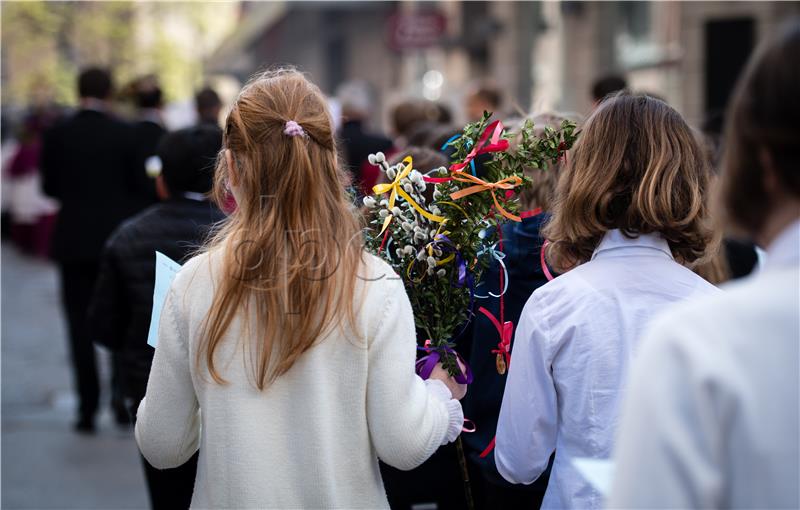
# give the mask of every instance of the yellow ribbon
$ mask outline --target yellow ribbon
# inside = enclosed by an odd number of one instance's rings
[[[510,190],[522,183],[522,179],[518,176],[514,175],[493,183],[489,183],[477,177],[465,172],[452,172],[452,179],[462,182],[473,182],[475,185],[462,189],[451,194],[450,197],[454,200],[476,193],[487,190],[490,191],[496,208],[502,215],[511,220],[520,222],[521,218],[508,212],[501,206],[496,197],[495,190],[498,189]]]
[[[392,191],[391,192],[388,203],[390,211],[393,208],[398,194],[423,216],[432,222],[437,222],[441,223],[445,218],[433,214],[427,211],[414,201],[405,191],[400,184],[400,181],[408,175],[413,168],[412,157],[409,155],[402,160],[405,165],[404,169],[398,174],[392,183],[388,183],[378,184],[373,187],[373,191],[376,195]],[[380,232],[381,234],[385,231],[394,216],[390,213],[386,218]]]

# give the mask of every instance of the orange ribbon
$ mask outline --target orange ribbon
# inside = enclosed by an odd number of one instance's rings
[[[506,211],[500,204],[496,197],[495,190],[498,189],[511,190],[522,183],[522,179],[518,176],[514,175],[493,183],[486,182],[479,178],[470,174],[464,172],[452,173],[452,179],[462,182],[473,182],[475,185],[462,189],[451,194],[450,197],[454,200],[476,193],[488,190],[490,191],[496,208],[502,215],[511,220],[520,222],[521,218]]]

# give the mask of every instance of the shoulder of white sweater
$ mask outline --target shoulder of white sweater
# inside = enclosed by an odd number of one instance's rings
[[[357,302],[355,308],[360,316],[365,318],[373,325],[382,322],[383,318],[400,304],[403,299],[407,300],[402,280],[388,263],[371,253],[363,252],[357,273],[356,298]],[[185,263],[176,276],[171,287],[173,293],[180,298],[184,309],[187,302],[204,303],[213,294],[215,282],[223,270],[224,253],[221,247],[197,255]]]
[[[359,280],[363,283],[370,293],[391,294],[403,288],[402,280],[387,262],[371,253],[363,252],[361,259],[362,263],[359,273]]]
[[[380,294],[386,295],[392,294],[403,287],[402,281],[390,265],[382,259],[368,252],[363,252],[359,269],[356,276],[371,296],[376,297]],[[178,288],[185,288],[198,278],[204,280],[214,280],[221,269],[224,255],[223,248],[219,247],[199,254],[193,257],[182,266],[174,280],[173,287]]]
[[[383,322],[386,316],[397,311],[398,307],[408,300],[402,280],[388,263],[373,254],[364,252],[361,258],[361,266],[358,272],[356,296],[357,304],[356,309],[361,317],[367,320],[370,325],[367,330],[373,331],[377,325]]]
[[[187,261],[180,269],[173,280],[170,289],[179,310],[185,310],[188,302],[202,298],[207,298],[213,294],[214,276],[217,272],[218,260],[221,254],[210,251],[198,254]]]

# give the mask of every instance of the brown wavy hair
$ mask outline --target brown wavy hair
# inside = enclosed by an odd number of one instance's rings
[[[228,199],[229,172],[224,151],[230,149],[236,168],[236,209],[206,247],[210,251],[220,250],[224,262],[205,324],[204,335],[197,353],[197,363],[206,362],[211,376],[218,384],[226,382],[215,367],[215,352],[235,317],[244,314],[243,326],[247,329],[246,338],[253,339],[244,350],[245,362],[250,366],[256,388],[262,389],[291,368],[299,357],[346,317],[352,322],[357,273],[362,252],[360,225],[344,190],[345,177],[338,163],[331,117],[323,93],[300,73],[291,69],[282,69],[255,75],[241,91],[226,120],[222,155],[218,158],[213,193],[218,204],[225,204]],[[305,134],[292,136],[283,132],[291,119],[300,125]]]
[[[689,266],[703,258],[716,236],[708,224],[708,207],[704,198],[708,188],[709,172],[707,161],[692,131],[678,112],[662,101],[642,94],[630,94],[623,92],[603,102],[586,122],[557,185],[551,219],[544,229],[544,237],[550,241],[547,256],[551,264],[560,271],[565,271],[589,260],[605,233],[617,228],[630,237],[657,232],[666,239],[677,261]]]

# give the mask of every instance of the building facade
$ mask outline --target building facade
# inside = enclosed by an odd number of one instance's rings
[[[569,1],[545,2],[289,2],[243,3],[238,29],[210,60],[212,72],[233,74],[242,80],[255,70],[273,65],[293,64],[305,71],[330,95],[340,83],[355,79],[368,81],[376,93],[375,123],[386,125],[386,111],[399,99],[415,95],[450,105],[459,123],[463,97],[474,83],[489,81],[506,93],[505,116],[536,110],[560,110],[586,114],[592,109],[591,87],[596,78],[613,73],[624,76],[632,89],[661,96],[682,112],[694,124],[723,111],[735,79],[757,42],[776,28],[783,20],[800,13],[799,2],[591,2]],[[409,23],[399,31],[398,18]]]

